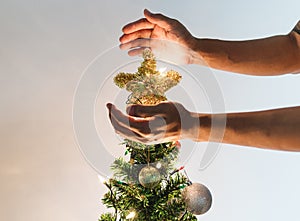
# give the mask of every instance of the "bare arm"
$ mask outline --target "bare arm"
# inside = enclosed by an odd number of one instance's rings
[[[232,144],[247,146],[251,146],[268,149],[292,151],[300,151],[300,107],[295,107],[253,112],[222,114],[219,118],[221,128],[223,125],[223,119],[226,123],[225,131],[214,138],[215,130],[219,130],[217,121],[212,128],[212,117],[218,119],[218,115],[192,113],[186,110],[181,104],[169,102],[165,102],[154,106],[149,106],[135,105],[131,106],[130,115],[125,115],[119,111],[116,107],[110,104],[108,106],[111,121],[117,133],[134,140],[145,143],[152,143],[169,141],[181,139],[189,139],[200,142],[215,141]]]
[[[263,111],[243,113],[231,113],[226,115],[226,127],[224,132],[224,136],[221,142],[230,144],[234,144],[246,146],[250,146],[268,149],[292,151],[300,151],[300,107],[293,107],[289,108],[285,108]],[[198,141],[204,141],[215,140],[212,136],[208,137],[211,131],[211,120],[212,116],[209,115],[205,117],[199,116],[201,124],[200,134],[198,134]],[[204,138],[203,135],[207,135]]]
[[[278,75],[288,73],[296,73],[300,72],[300,51],[299,47],[300,43],[300,35],[294,31],[286,35],[276,36],[267,38],[247,41],[227,41],[208,39],[197,39],[193,50],[196,52],[196,56],[194,56],[193,63],[199,63],[199,56],[203,58],[206,63],[211,67],[232,72],[254,75],[262,75],[267,76]]]
[[[120,39],[122,49],[129,50],[129,55],[136,55],[145,47],[151,47],[151,41],[140,41],[145,38],[156,39],[164,39],[179,44],[189,50],[185,50],[184,63],[206,64],[213,68],[234,72],[252,75],[263,75],[268,76],[300,72],[300,22],[290,34],[246,41],[226,41],[214,39],[199,39],[191,35],[189,31],[178,21],[167,17],[161,14],[154,14],[144,10],[145,17],[127,25],[122,29],[124,33]],[[139,106],[129,115],[124,115],[112,105],[108,105],[112,123],[116,131],[122,135],[146,143],[156,141],[174,140],[187,138],[198,141],[214,141],[211,121],[216,115],[199,114],[189,112],[181,104],[164,103],[156,106],[148,107]],[[220,142],[279,150],[300,151],[300,106],[288,108],[246,113],[231,113],[227,114],[224,136]],[[165,125],[161,123],[160,118],[164,119]],[[151,129],[148,125],[154,125]]]
[[[300,34],[293,30],[289,34],[261,39],[242,41],[226,41],[214,39],[199,39],[195,37],[178,21],[160,14],[154,14],[146,10],[144,11],[145,18],[135,21],[123,27],[123,34],[120,39],[122,49],[130,50],[128,54],[135,55],[141,51],[144,47],[151,47],[151,42],[147,41],[141,41],[142,38],[158,39],[162,39],[177,43],[186,48],[184,59],[183,63],[206,64],[213,68],[239,73],[254,75],[264,75],[268,76],[289,73],[296,73],[300,72]],[[162,48],[165,52],[168,49]]]

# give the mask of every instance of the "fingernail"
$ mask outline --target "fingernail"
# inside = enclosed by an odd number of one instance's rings
[[[111,103],[107,103],[106,106],[108,109],[111,109],[112,105]]]
[[[127,109],[128,116],[129,115],[134,115],[135,111],[135,110],[134,106],[129,106]]]
[[[121,43],[119,46],[120,49],[122,50],[126,50],[126,48],[125,44]]]
[[[144,9],[144,13],[146,13],[151,14],[151,13],[148,9]]]

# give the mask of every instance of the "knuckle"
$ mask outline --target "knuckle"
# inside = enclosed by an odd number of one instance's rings
[[[151,130],[150,128],[141,128],[143,129],[139,129],[141,130],[139,131],[142,136],[146,138],[150,137],[152,135]]]
[[[160,13],[156,13],[155,16],[159,18],[166,17],[164,15]]]

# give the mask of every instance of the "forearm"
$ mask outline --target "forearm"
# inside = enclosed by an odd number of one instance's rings
[[[291,32],[290,34],[286,35],[277,36],[261,39],[245,41],[226,41],[210,39],[195,39],[192,47],[195,53],[192,59],[192,63],[200,64],[204,62],[210,67],[227,71],[253,75],[263,75],[268,76],[289,73],[296,73],[300,71],[300,52],[299,48],[300,42],[300,35],[295,32]]]
[[[214,137],[214,130],[219,129],[216,127],[212,130],[211,123],[212,115],[203,116],[199,116],[201,127],[198,136],[199,137],[198,141],[214,141],[219,140],[220,142],[245,146],[251,146],[269,149],[296,151],[300,151],[300,107],[295,107],[291,108],[287,108],[263,111],[244,113],[233,113],[227,114],[226,121],[226,125],[223,136],[220,141],[220,137]]]

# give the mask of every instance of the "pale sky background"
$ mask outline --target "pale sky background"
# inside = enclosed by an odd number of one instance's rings
[[[300,18],[299,14],[300,0],[243,0],[211,1],[195,0],[186,1],[178,0],[169,1],[121,0],[59,0],[27,1],[11,0],[0,2],[0,91],[0,220],[13,221],[95,221],[105,209],[100,200],[107,189],[99,182],[97,173],[83,157],[76,142],[72,122],[72,105],[76,87],[86,67],[96,56],[117,45],[122,25],[141,17],[144,8],[163,13],[179,20],[196,36],[233,40],[260,38],[289,32]],[[231,145],[222,145],[219,153],[212,163],[204,170],[199,170],[199,159],[203,151],[204,143],[198,148],[186,164],[186,168],[192,181],[206,184],[212,192],[214,200],[212,208],[207,214],[199,216],[199,220],[206,221],[222,220],[227,221],[264,221],[299,220],[300,176],[300,153],[278,152]],[[248,77],[220,71],[213,71],[219,82],[225,103],[226,111],[246,111],[300,105],[300,76],[290,75],[268,78]],[[197,68],[190,68],[197,73]],[[112,56],[111,63],[115,62]]]

